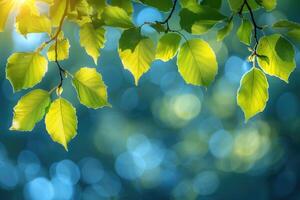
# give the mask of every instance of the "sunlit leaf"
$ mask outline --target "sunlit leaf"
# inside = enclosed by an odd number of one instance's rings
[[[217,73],[218,67],[216,57],[214,52],[208,43],[200,39],[193,39],[188,41],[182,45],[178,54],[178,58],[177,63],[180,73],[183,78],[187,83],[200,86],[209,86],[214,79]]]
[[[69,50],[70,46],[69,41],[68,39],[61,39],[63,40],[58,40],[57,45],[57,60],[59,61],[64,60],[69,58]],[[56,55],[56,50],[55,52],[56,47],[56,43],[53,43],[48,50],[47,55],[49,61],[55,61]]]
[[[134,25],[130,17],[125,10],[119,7],[115,6],[106,6],[102,15],[102,17],[106,25],[114,27],[125,28],[129,28],[134,27]]]
[[[197,6],[198,3],[197,0],[180,0],[180,4],[182,8],[187,8]]]
[[[46,72],[48,68],[48,64],[47,60],[43,56],[36,52],[24,53],[26,52],[22,53],[15,53],[13,54],[8,58],[6,70],[6,75],[8,79],[12,85],[14,89],[14,91],[18,91],[22,89],[25,89],[30,88],[34,86],[41,81]]]
[[[256,68],[252,68],[251,70],[244,75],[241,81],[237,96],[237,102],[240,107],[241,107],[244,113],[246,121],[260,112],[264,110],[269,97],[268,92],[268,88],[269,86],[265,75],[261,70]]]
[[[80,102],[87,107],[96,109],[99,108],[109,105],[108,101],[107,92],[107,88],[102,79],[102,78],[101,74],[96,71],[96,69],[92,68],[82,68],[78,71],[77,71],[73,78],[73,84],[76,89]]]
[[[121,36],[119,42],[119,49],[123,51],[130,49],[132,51],[134,51],[136,47],[142,39],[146,39],[146,37],[142,36],[141,33],[141,29],[139,28],[132,28],[124,31]]]
[[[123,50],[119,48],[119,53],[120,57],[125,69],[129,70],[133,75],[135,80],[135,84],[137,85],[139,80],[141,76],[149,70],[152,62],[155,58],[155,46],[151,39],[147,38],[140,40],[133,51],[130,49]]]
[[[233,22],[232,20],[226,24],[223,28],[218,31],[217,36],[217,41],[221,41],[223,40],[229,35],[233,28]]]
[[[74,138],[76,136],[77,126],[77,120],[76,111],[72,104],[70,103],[66,100],[62,98],[58,98],[53,102],[51,104],[47,114],[46,113],[45,122],[47,131],[51,137],[53,141],[57,142],[62,145],[63,145],[66,150],[68,150],[68,146],[67,146],[70,140]]]
[[[237,35],[240,41],[245,44],[249,46],[251,44],[252,32],[253,28],[252,24],[249,20],[245,19],[243,19],[242,23],[239,28],[237,32]]]
[[[14,7],[16,3],[16,1],[6,0],[0,0],[0,32],[4,31],[4,30],[6,23],[7,20],[10,13]]]
[[[237,12],[239,12],[240,11],[242,6],[244,2],[244,0],[228,0],[229,5],[232,11]],[[258,8],[259,8],[259,6],[256,1],[257,0],[247,0],[252,10],[254,10]],[[248,9],[245,5],[243,11],[243,12],[247,12],[248,10]]]
[[[165,62],[166,62],[172,59],[176,54],[178,50],[180,44],[181,38],[181,36],[175,33],[169,33],[162,36],[159,41],[158,44],[156,52],[156,59],[159,59]]]
[[[49,15],[50,13],[50,17],[52,24],[52,26],[57,27],[58,27],[63,16],[66,8],[67,3],[66,1],[68,0],[54,0],[54,2],[52,6],[51,4]]]
[[[133,13],[133,5],[131,0],[112,0],[112,3],[110,3],[114,6],[117,6],[123,9],[130,15]]]
[[[38,122],[44,117],[46,108],[50,105],[50,96],[49,92],[39,89],[30,92],[22,97],[14,108],[14,115],[12,124],[10,128],[10,130],[26,131],[32,131],[36,123]]]
[[[20,8],[20,12],[18,14],[16,18],[16,25],[17,31],[21,34],[26,36],[29,33],[46,33],[51,34],[51,23],[50,19],[46,16],[44,15],[40,15],[37,9],[33,3],[35,2],[33,1],[29,1],[31,2],[26,3]],[[28,3],[32,2],[31,3],[31,4]]]
[[[285,81],[288,82],[289,77],[290,75],[294,70],[296,66],[295,57],[295,51],[292,45],[285,39],[280,35],[278,34],[274,34],[269,36],[265,36],[260,39],[257,50],[257,54],[267,56],[269,59],[269,63],[265,61],[265,60],[258,57],[258,62],[262,69],[268,74],[274,76],[276,76]]]
[[[104,47],[105,39],[105,29],[101,27],[99,28],[95,28],[91,23],[87,23],[80,28],[80,43],[82,47],[84,47],[88,55],[92,57],[95,63],[96,64],[97,64],[99,56],[100,56],[100,49]]]
[[[210,30],[213,26],[225,19],[225,16],[220,13],[217,9],[211,8],[210,7],[197,5],[198,6],[194,6],[187,8],[182,9],[179,15],[180,15],[180,24],[183,29],[190,33],[195,34],[203,34]]]
[[[257,3],[262,6],[268,11],[271,11],[276,8],[277,4],[277,0],[256,0]]]

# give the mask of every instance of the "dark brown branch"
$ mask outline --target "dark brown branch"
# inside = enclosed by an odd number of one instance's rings
[[[255,43],[253,55],[256,55],[256,50],[259,42],[258,31],[258,30],[262,30],[263,28],[257,24],[253,11],[247,0],[244,0],[244,2],[242,6],[241,7],[241,8],[238,13],[241,17],[242,16],[244,7],[246,6],[249,11],[252,23],[254,27],[254,38],[256,43]]]
[[[65,8],[64,13],[60,21],[56,34],[48,41],[45,43],[47,44],[55,40],[55,62],[58,68],[60,77],[60,82],[57,88],[60,88],[62,86],[64,78],[66,71],[60,64],[58,60],[58,38],[62,30],[62,28],[65,18],[66,18],[69,6],[69,0],[67,0]]]
[[[166,32],[170,31],[171,30],[169,26],[169,21],[172,17],[175,11],[178,0],[174,0],[173,6],[171,11],[167,17],[164,21],[159,21],[155,22],[163,25],[165,25],[166,23],[167,28]]]

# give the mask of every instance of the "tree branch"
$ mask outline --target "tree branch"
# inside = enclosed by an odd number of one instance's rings
[[[60,32],[61,34],[63,24],[65,19],[66,18],[69,6],[69,0],[66,0],[66,3],[64,13],[61,19],[56,33],[50,40],[45,43],[48,44],[53,41],[55,40],[55,62],[58,68],[60,77],[60,82],[58,86],[56,87],[58,88],[62,87],[64,78],[66,71],[60,64],[58,60],[58,39]]]
[[[241,17],[242,16],[244,7],[246,6],[249,11],[252,23],[254,27],[254,38],[256,43],[255,43],[253,55],[257,55],[256,52],[259,41],[258,32],[258,30],[262,30],[263,28],[257,24],[253,11],[247,0],[244,0],[244,2],[242,6],[241,7],[241,8],[238,13]]]
[[[167,17],[164,21],[157,22],[157,23],[165,25],[164,24],[168,25],[167,26],[167,31],[166,29],[167,33],[169,30],[170,32],[169,21],[172,17],[176,8],[176,7],[178,0],[174,0],[173,6],[171,11]]]

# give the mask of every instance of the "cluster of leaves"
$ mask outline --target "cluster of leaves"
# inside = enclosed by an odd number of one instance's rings
[[[110,106],[107,99],[107,90],[100,73],[93,68],[82,67],[74,75],[61,66],[60,61],[68,59],[70,44],[68,39],[63,34],[63,24],[67,20],[77,25],[80,30],[80,44],[97,64],[100,53],[105,44],[106,27],[115,27],[123,31],[119,41],[118,53],[125,69],[131,72],[137,85],[141,76],[149,70],[153,61],[157,59],[167,62],[177,56],[178,71],[188,84],[207,87],[213,82],[218,71],[218,65],[215,53],[207,42],[199,38],[188,39],[187,35],[201,35],[206,33],[218,24],[224,25],[217,33],[217,40],[221,41],[228,36],[233,29],[235,17],[239,17],[241,22],[237,32],[237,38],[250,49],[249,62],[253,63],[253,68],[243,76],[237,96],[237,102],[244,112],[246,120],[264,110],[268,97],[268,82],[265,74],[278,77],[287,82],[295,66],[295,53],[294,48],[287,37],[300,37],[300,24],[288,21],[279,21],[271,27],[258,25],[255,19],[255,10],[262,9],[268,12],[273,10],[276,6],[276,0],[204,0],[200,2],[196,0],[53,0],[0,0],[0,31],[3,31],[8,17],[12,11],[17,10],[17,15],[15,21],[17,31],[24,36],[31,33],[45,33],[49,34],[49,40],[43,42],[34,52],[16,52],[7,59],[6,74],[15,92],[33,87],[41,82],[47,71],[48,62],[55,62],[59,71],[60,82],[51,90],[34,89],[20,99],[14,109],[14,115],[11,130],[30,131],[34,128],[35,124],[45,118],[46,128],[52,139],[61,144],[67,149],[68,142],[76,135],[77,127],[76,111],[72,104],[62,97],[64,79],[70,78],[77,93],[79,101],[89,108],[97,109],[106,106]],[[166,12],[166,19],[162,21],[146,22],[141,26],[137,26],[133,23],[132,18],[135,3],[139,3],[156,8],[162,12]],[[159,41],[154,41],[149,36],[143,35],[141,30],[144,25],[150,26],[157,31],[160,37]],[[179,11],[181,31],[175,30],[170,26],[169,21],[175,13],[177,7]],[[260,37],[266,28],[281,29],[287,38],[278,33]],[[221,6],[228,2],[232,14],[228,17],[220,12]],[[40,13],[37,5],[38,1],[49,5],[49,13]],[[56,100],[51,100],[52,95],[56,91]],[[42,53],[43,49],[47,49],[47,56]]]

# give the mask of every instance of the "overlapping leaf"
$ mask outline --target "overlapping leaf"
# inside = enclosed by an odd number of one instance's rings
[[[262,37],[259,42],[258,48],[257,49],[257,53],[264,56],[268,57],[269,61],[268,63],[265,59],[260,59],[262,58],[258,57],[258,62],[262,69],[268,74],[274,76],[276,76],[285,81],[288,82],[288,80],[290,75],[294,70],[296,66],[295,55],[295,51],[292,45],[284,38],[281,35],[277,34],[273,34],[273,35]]]
[[[175,33],[168,33],[161,37],[158,43],[157,49],[156,52],[156,59],[159,59],[165,62],[166,62],[173,58],[176,54],[178,50],[180,44],[181,38],[181,36]]]
[[[93,59],[95,63],[96,64],[97,64],[99,56],[100,56],[100,49],[104,47],[105,39],[105,29],[101,27],[97,28],[94,27],[93,24],[89,23],[85,23],[80,29],[80,43],[82,47],[84,47],[88,55],[90,55]]]

